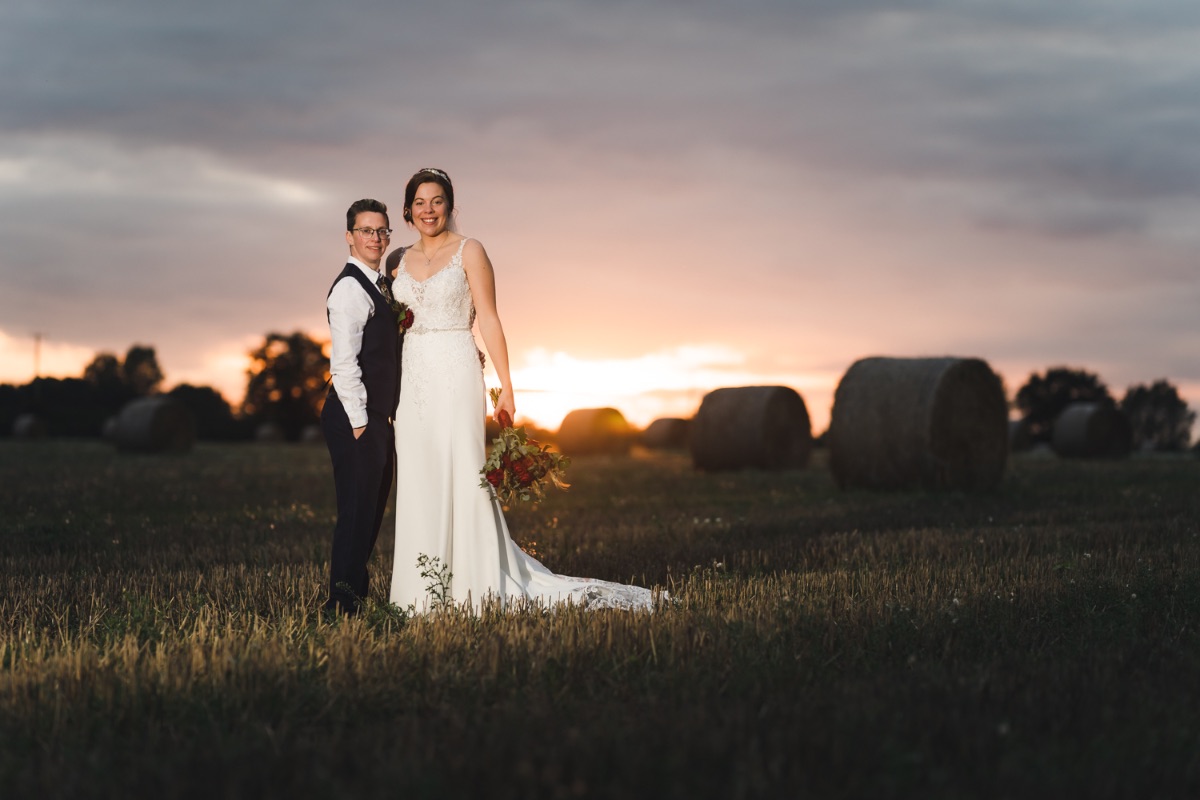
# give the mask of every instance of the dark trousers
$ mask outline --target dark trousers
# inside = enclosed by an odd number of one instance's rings
[[[350,613],[357,612],[357,599],[368,597],[369,583],[368,562],[376,542],[393,482],[395,466],[395,444],[392,424],[387,417],[368,411],[368,423],[361,436],[356,439],[340,400],[331,391],[321,414],[322,430],[331,456],[336,491],[337,521],[333,536],[331,560],[330,595],[325,608]]]

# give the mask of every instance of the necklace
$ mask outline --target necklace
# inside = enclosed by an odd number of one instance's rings
[[[427,267],[431,265],[432,260],[445,245],[449,239],[447,235],[433,252],[432,254],[426,254],[424,242],[422,242],[421,250],[422,254],[425,259]]]

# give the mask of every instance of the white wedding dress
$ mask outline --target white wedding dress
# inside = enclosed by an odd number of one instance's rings
[[[476,611],[489,596],[506,605],[526,600],[545,605],[569,602],[588,608],[654,609],[654,597],[649,589],[596,580],[556,575],[523,551],[511,540],[500,505],[491,488],[479,486],[485,454],[485,417],[487,409],[480,356],[472,332],[475,312],[462,259],[464,240],[447,266],[420,282],[408,274],[403,256],[392,287],[394,298],[412,308],[414,321],[403,342],[401,389],[395,420],[397,467],[396,535],[390,600],[400,606],[428,610],[433,603],[433,580],[422,576],[418,560],[423,555],[450,569],[449,596],[458,606],[469,602]]]

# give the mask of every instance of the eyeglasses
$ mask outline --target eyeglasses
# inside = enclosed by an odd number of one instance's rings
[[[360,234],[363,238],[370,239],[376,238],[383,239],[389,239],[392,229],[382,228],[377,229],[367,228],[353,228],[352,230]]]

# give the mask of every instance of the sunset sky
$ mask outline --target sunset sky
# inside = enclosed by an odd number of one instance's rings
[[[415,238],[399,218],[404,182],[420,166],[444,168],[457,186],[458,230],[483,242],[495,265],[521,415],[552,428],[573,406],[616,405],[638,426],[664,415],[690,415],[709,388],[757,383],[788,384],[805,396],[816,433],[827,426],[832,393],[845,368],[863,355],[981,356],[1004,376],[1010,395],[1035,371],[1062,364],[1097,372],[1119,399],[1129,385],[1167,377],[1200,408],[1200,5],[1190,2],[966,2],[846,3],[829,0],[658,0],[650,2],[451,0],[405,8],[395,2],[151,2],[144,0],[8,0],[0,11],[0,379],[23,384],[33,376],[34,333],[42,334],[42,374],[77,375],[96,352],[153,344],[171,385],[205,383],[240,401],[247,353],[269,332],[305,331],[325,339],[324,295],[344,261],[344,211],[359,197],[379,197],[392,207],[397,246]]]

